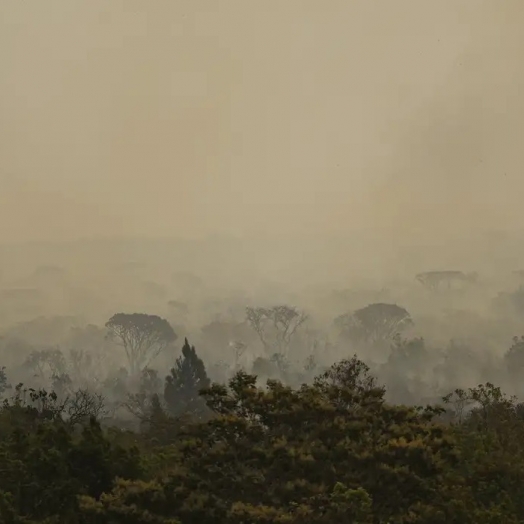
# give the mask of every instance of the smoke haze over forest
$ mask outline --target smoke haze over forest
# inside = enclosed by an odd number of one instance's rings
[[[524,116],[523,73],[524,45],[524,10],[519,0],[483,1],[299,1],[254,3],[237,1],[61,2],[1,2],[2,29],[0,33],[0,129],[1,145],[0,240],[4,242],[34,240],[66,240],[100,236],[195,237],[209,234],[317,239],[351,234],[406,247],[435,243],[444,245],[488,231],[524,229],[520,206],[524,152],[520,140]]]
[[[0,1],[0,523],[245,523],[332,524],[341,522],[486,523],[524,524],[524,444],[524,151],[524,0],[154,0]]]

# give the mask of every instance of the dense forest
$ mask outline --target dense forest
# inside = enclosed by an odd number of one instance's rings
[[[260,279],[217,285],[217,275],[183,267],[171,274],[146,263],[105,261],[98,266],[98,276],[74,265],[42,264],[4,274],[1,288],[0,357],[0,522],[19,524],[329,523],[382,524],[443,523],[524,523],[522,485],[524,478],[524,391],[521,380],[524,363],[524,290],[521,271],[510,271],[493,279],[489,274],[455,270],[412,272],[403,280],[367,280],[300,288]]]
[[[524,150],[524,0],[235,1],[53,1],[0,1],[0,524],[524,524],[524,222],[522,212]]]
[[[315,330],[315,343],[306,344],[310,317],[299,309],[285,305],[245,308],[243,321],[235,324],[218,319],[202,327],[203,338],[228,349],[227,362],[209,367],[188,338],[178,336],[168,319],[145,313],[116,313],[102,326],[71,327],[72,318],[40,317],[14,325],[1,339],[4,358],[21,364],[1,368],[0,391],[3,398],[0,417],[0,522],[62,524],[321,523],[390,524],[433,523],[524,523],[522,484],[524,480],[524,405],[490,382],[454,389],[449,386],[467,367],[482,368],[468,349],[452,342],[445,350],[430,349],[423,338],[404,336],[415,324],[409,312],[398,304],[377,302],[337,316],[333,322],[338,350],[348,355],[327,366],[321,363],[332,342]],[[516,385],[524,360],[524,339],[516,338],[498,362],[498,375]],[[258,341],[258,356],[246,364],[248,345],[240,339],[243,328]],[[40,346],[33,340],[49,340],[65,330],[64,346]],[[172,300],[169,304],[182,318],[186,305]],[[362,352],[363,360],[350,351],[356,347]],[[110,359],[119,354],[120,367]],[[391,392],[378,377],[392,385]]]
[[[1,490],[0,509],[1,523],[165,523],[406,523],[524,523],[524,506],[521,495],[524,478],[524,408],[490,383],[466,390],[456,390],[444,398],[442,406],[403,406],[385,401],[385,389],[379,385],[366,365],[355,357],[339,362],[301,387],[292,387],[274,379],[259,387],[256,376],[239,370],[226,384],[211,384],[201,359],[186,340],[181,355],[159,390],[158,377],[146,369],[141,372],[140,393],[134,396],[140,422],[138,431],[104,425],[105,408],[101,397],[80,388],[67,397],[18,385],[5,400],[0,414]]]

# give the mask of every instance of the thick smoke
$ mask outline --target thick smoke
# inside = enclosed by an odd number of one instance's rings
[[[258,5],[242,2],[92,2],[81,4],[60,1],[40,5],[3,3],[0,59],[2,164],[1,236],[2,240],[55,239],[116,235],[165,236],[192,236],[212,233],[296,238],[307,233],[317,240],[328,235],[351,232],[414,245],[434,235],[442,242],[477,231],[520,228],[518,208],[523,155],[518,138],[523,118],[521,9],[518,1],[370,2],[268,2]]]

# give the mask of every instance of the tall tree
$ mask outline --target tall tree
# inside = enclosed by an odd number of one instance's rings
[[[257,334],[265,350],[270,354],[278,353],[286,356],[293,337],[308,318],[306,314],[293,307],[285,305],[278,305],[270,308],[258,307],[255,308],[251,307],[246,307],[246,320],[252,328]]]
[[[168,321],[158,316],[138,313],[129,314],[119,313],[112,316],[106,324],[109,336],[124,348],[132,374],[137,374],[149,365],[154,359],[176,340],[177,336]]]
[[[339,330],[342,336],[344,336],[355,342],[364,342],[373,344],[392,340],[397,335],[413,324],[410,314],[406,309],[395,304],[379,303],[375,303],[357,310],[351,314],[345,314],[339,317],[335,321],[335,325]]]
[[[200,396],[200,391],[209,387],[210,383],[203,361],[198,356],[194,346],[191,347],[186,337],[182,351],[182,355],[177,360],[169,375],[166,378],[164,393],[164,397],[169,413],[174,416],[178,416],[184,414],[188,414],[198,416],[205,408],[205,402]]]

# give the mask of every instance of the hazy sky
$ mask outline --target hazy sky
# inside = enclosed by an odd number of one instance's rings
[[[521,204],[524,190],[524,31],[524,3],[520,0],[299,0],[186,0],[126,1],[89,0],[21,1],[0,0],[0,241],[19,239],[57,239],[99,235],[198,235],[213,232],[238,234],[255,231],[292,234],[310,229],[317,233],[336,233],[365,228],[414,239],[430,234],[443,238],[474,229],[524,226]]]

